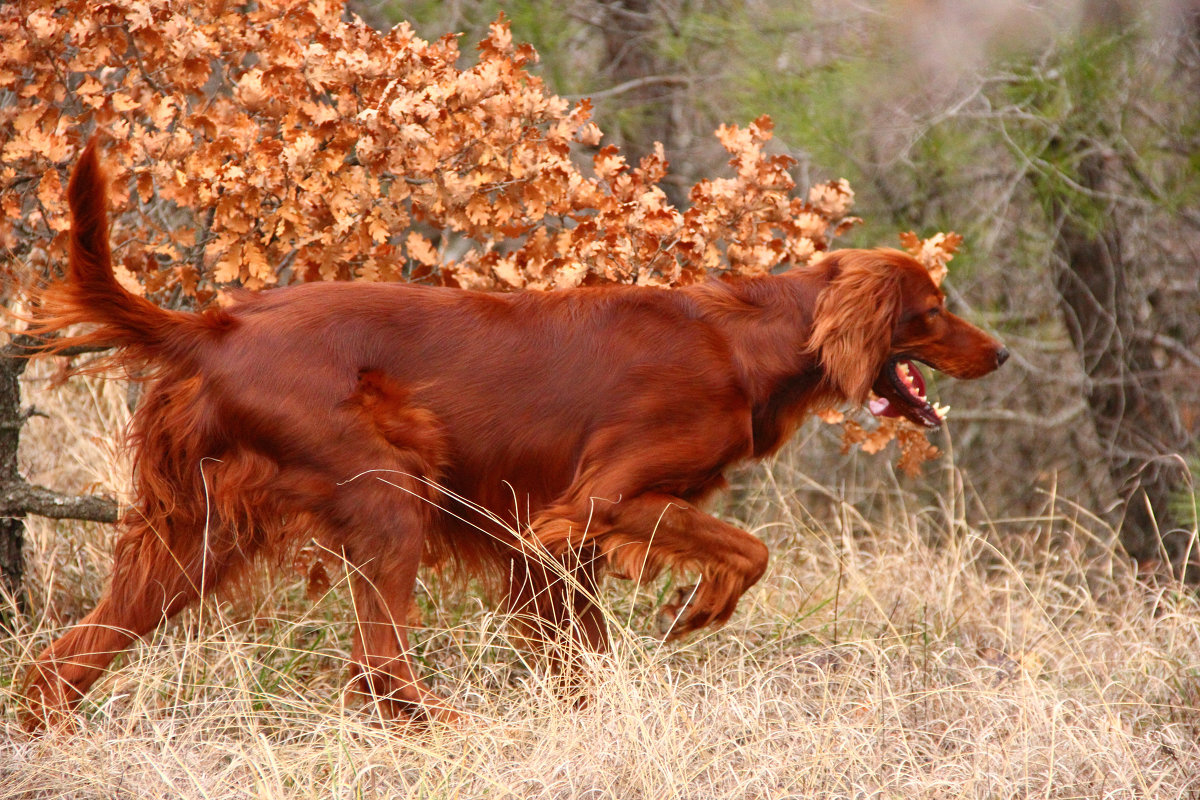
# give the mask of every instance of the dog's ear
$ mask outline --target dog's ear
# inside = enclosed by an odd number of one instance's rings
[[[830,271],[830,280],[817,297],[808,349],[816,356],[827,379],[836,392],[855,404],[865,403],[870,388],[887,359],[901,308],[899,269],[870,251],[842,251],[831,256],[838,259]]]

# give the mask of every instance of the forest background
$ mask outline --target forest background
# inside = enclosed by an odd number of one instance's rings
[[[557,189],[616,226],[610,201],[639,197],[635,222],[648,231],[690,224],[695,248],[657,276],[695,278],[714,263],[699,234],[735,231],[736,223],[682,212],[720,207],[719,188],[740,187],[749,203],[794,193],[810,220],[776,237],[790,246],[899,246],[901,232],[961,234],[946,284],[952,309],[999,334],[1014,356],[1001,372],[977,382],[936,381],[932,394],[953,408],[946,430],[931,439],[944,453],[915,477],[895,468],[895,445],[875,455],[844,446],[844,430],[813,420],[770,470],[739,475],[725,512],[766,525],[780,524],[767,508],[787,507],[787,533],[768,533],[778,564],[725,642],[743,642],[776,678],[785,660],[761,642],[830,646],[793,669],[836,702],[814,711],[800,688],[783,693],[801,715],[831,723],[784,745],[809,757],[807,773],[733,780],[750,797],[777,778],[792,788],[909,787],[905,796],[937,796],[949,785],[985,796],[1020,784],[1087,797],[1111,779],[1134,796],[1194,796],[1199,722],[1194,596],[1161,588],[1184,572],[1196,538],[1195,437],[1200,415],[1200,14],[1196,2],[1075,2],[580,0],[350,2],[349,9],[380,31],[402,21],[430,44],[421,66],[448,75],[494,59],[504,91],[530,100],[520,119],[542,119],[543,145],[597,183]],[[437,206],[457,188],[421,173],[389,185],[362,183],[378,200],[338,211],[334,183],[302,187],[329,198],[328,220],[285,219],[278,229],[302,243],[274,263],[255,226],[239,217],[251,195],[204,196],[204,185],[236,185],[239,162],[216,124],[186,132],[214,145],[190,155],[167,140],[154,167],[149,153],[115,146],[122,220],[164,232],[159,239],[119,238],[126,277],[161,302],[187,307],[236,282],[253,287],[304,277],[441,279],[438,264],[453,260],[455,282],[500,289],[539,284],[532,264],[551,250],[524,225],[531,195],[521,194],[504,221],[508,183],[488,184],[490,208]],[[11,61],[0,67],[4,206],[0,243],[9,275],[49,270],[61,255],[61,182],[74,152],[57,119],[21,117],[39,91],[19,82]],[[84,610],[103,582],[105,534],[31,524],[24,616],[12,603],[5,652],[14,674],[36,640]],[[21,458],[5,456],[3,470],[79,493],[118,484],[89,462],[62,470],[56,446],[82,437],[106,455],[118,430],[74,429],[33,416]],[[740,666],[692,691],[738,700],[713,706],[721,737],[747,712],[745,659],[712,644],[624,667],[672,710],[677,684],[658,685],[662,663]],[[146,101],[112,72],[50,103],[62,112],[172,120],[180,108]],[[304,755],[261,785],[324,789],[363,785],[356,748],[335,755],[304,738]],[[460,687],[484,683],[502,697],[513,676],[461,655],[464,633],[435,612],[444,628],[422,646]],[[559,735],[597,760],[566,776],[566,796],[588,796],[619,756],[596,745],[609,737],[638,751],[662,738],[644,730],[591,730],[580,741]],[[276,112],[249,60],[224,74],[170,75],[265,115]],[[581,226],[560,229],[591,272],[553,278],[637,280],[654,242],[621,239],[623,260],[606,275]],[[300,644],[250,661],[274,664],[286,692],[309,678],[289,674],[301,649],[338,662],[339,645],[312,646],[310,629],[282,628],[270,638]],[[363,243],[347,269],[308,258],[305,247],[339,231],[343,211],[362,223]],[[115,507],[80,500],[61,515],[38,493],[6,493],[10,526],[28,513],[110,519]],[[63,19],[28,3],[2,46],[42,47]],[[314,177],[343,160],[296,136],[276,154],[280,168],[304,167]],[[89,381],[60,403],[98,407],[101,425],[122,419],[124,393]],[[0,774],[27,788],[39,785],[35,754],[13,740],[0,751]],[[721,239],[720,256],[736,272],[782,261],[765,237],[740,249]],[[101,797],[94,775],[131,763],[105,751],[101,736],[74,767]],[[202,797],[206,781],[145,755],[164,787]],[[313,709],[284,709],[258,678],[238,703],[292,720]],[[715,756],[700,772],[668,772],[683,793],[727,781]],[[440,769],[476,786],[494,779],[488,768],[455,760],[437,744]],[[23,383],[38,409],[53,414],[54,374],[40,370]],[[778,743],[752,727],[730,763],[755,762]],[[647,698],[620,680],[621,695],[598,704],[635,720]],[[655,770],[616,771],[611,796],[657,781]],[[898,752],[831,743],[846,731],[900,743]],[[989,676],[960,694],[962,646]],[[522,69],[572,105],[590,98],[590,115],[529,91]],[[1016,707],[1025,720],[996,753],[986,744]],[[898,574],[946,591],[916,600],[893,587]],[[389,131],[439,163],[418,126]],[[398,112],[448,133],[413,95]],[[410,790],[426,779],[406,761],[388,779]],[[138,679],[170,669],[171,654],[139,660]],[[14,443],[29,410],[13,407],[0,434]],[[212,692],[208,672],[195,665],[184,694]],[[305,111],[298,93],[295,111],[324,126],[336,104]],[[503,781],[543,763],[498,732],[525,759]],[[9,345],[5,381],[18,378],[20,342]],[[494,715],[544,735],[548,710],[537,721]],[[165,30],[165,47],[208,46]],[[248,646],[240,617],[221,636]],[[988,704],[1024,680],[1034,692]],[[946,764],[975,776],[967,785],[938,771]],[[157,64],[138,64],[153,95]],[[904,707],[894,717],[877,710],[880,697]],[[147,25],[167,3],[120,3],[147,8]],[[202,164],[224,164],[221,174],[185,173]],[[245,689],[238,668],[219,690]],[[492,639],[486,620],[464,637]],[[336,765],[335,777],[309,769],[314,761]],[[388,159],[365,143],[354,157]],[[1039,751],[1048,732],[1068,744]],[[108,720],[103,698],[88,715]],[[182,647],[215,648],[184,635]],[[512,36],[493,24],[503,12]]]

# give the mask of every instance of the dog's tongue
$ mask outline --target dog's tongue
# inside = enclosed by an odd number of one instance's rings
[[[873,415],[881,417],[893,417],[900,416],[898,412],[891,408],[891,404],[886,398],[876,397],[869,401],[868,408]]]
[[[923,398],[925,391],[925,383],[922,375],[915,363],[908,361],[899,361],[893,367],[904,382],[919,395]],[[868,410],[877,417],[898,417],[902,416],[901,412],[893,407],[891,402],[887,399],[882,397],[875,397],[868,402]]]

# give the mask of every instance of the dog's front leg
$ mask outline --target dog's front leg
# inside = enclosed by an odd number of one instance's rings
[[[676,637],[706,626],[723,624],[730,618],[741,595],[762,577],[767,565],[768,549],[759,539],[704,512],[682,498],[651,492],[609,503],[566,513],[561,506],[544,515],[534,526],[534,536],[545,549],[560,558],[570,552],[596,552],[612,574],[640,581],[651,579],[666,568],[678,573],[698,572],[701,580],[691,593],[685,609],[679,608],[669,634]]]

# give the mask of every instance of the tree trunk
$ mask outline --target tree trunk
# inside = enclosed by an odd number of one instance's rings
[[[17,336],[0,351],[0,588],[23,604],[24,598],[22,587],[24,572],[24,517],[30,513],[51,518],[116,522],[118,505],[110,499],[92,496],[72,496],[27,483],[19,473],[18,454],[21,430],[30,413],[22,408],[19,379],[28,363],[29,349],[35,341],[27,336]]]
[[[636,165],[641,158],[653,152],[656,141],[663,144],[668,161],[678,160],[680,129],[677,118],[680,96],[679,87],[687,82],[678,76],[666,74],[673,68],[658,52],[657,45],[667,21],[666,15],[677,9],[678,3],[663,4],[654,0],[601,0],[601,25],[606,63],[604,69],[611,87],[625,87],[621,94],[622,115],[616,117],[620,144],[631,165]],[[679,206],[686,198],[686,187],[673,179],[674,172],[662,183],[671,203]]]
[[[1113,514],[1123,546],[1138,559],[1156,558],[1165,543],[1172,560],[1181,556],[1181,543],[1170,508],[1172,495],[1186,485],[1186,470],[1179,455],[1188,445],[1188,436],[1170,399],[1165,394],[1156,375],[1156,365],[1146,337],[1137,335],[1137,321],[1127,279],[1130,267],[1122,247],[1119,223],[1110,200],[1093,224],[1071,209],[1061,195],[1055,195],[1054,211],[1057,218],[1055,280],[1065,324],[1086,373],[1085,399],[1110,473],[1121,494],[1121,504]],[[1113,191],[1104,154],[1085,141],[1086,152],[1080,156],[1077,180],[1098,199]]]
[[[8,345],[0,356],[0,488],[23,482],[18,473],[18,450],[20,433],[25,417],[21,404],[19,379],[28,361],[16,355],[19,345]],[[24,526],[23,515],[13,515],[0,519],[0,590],[18,597],[24,573],[23,545],[24,541]]]

